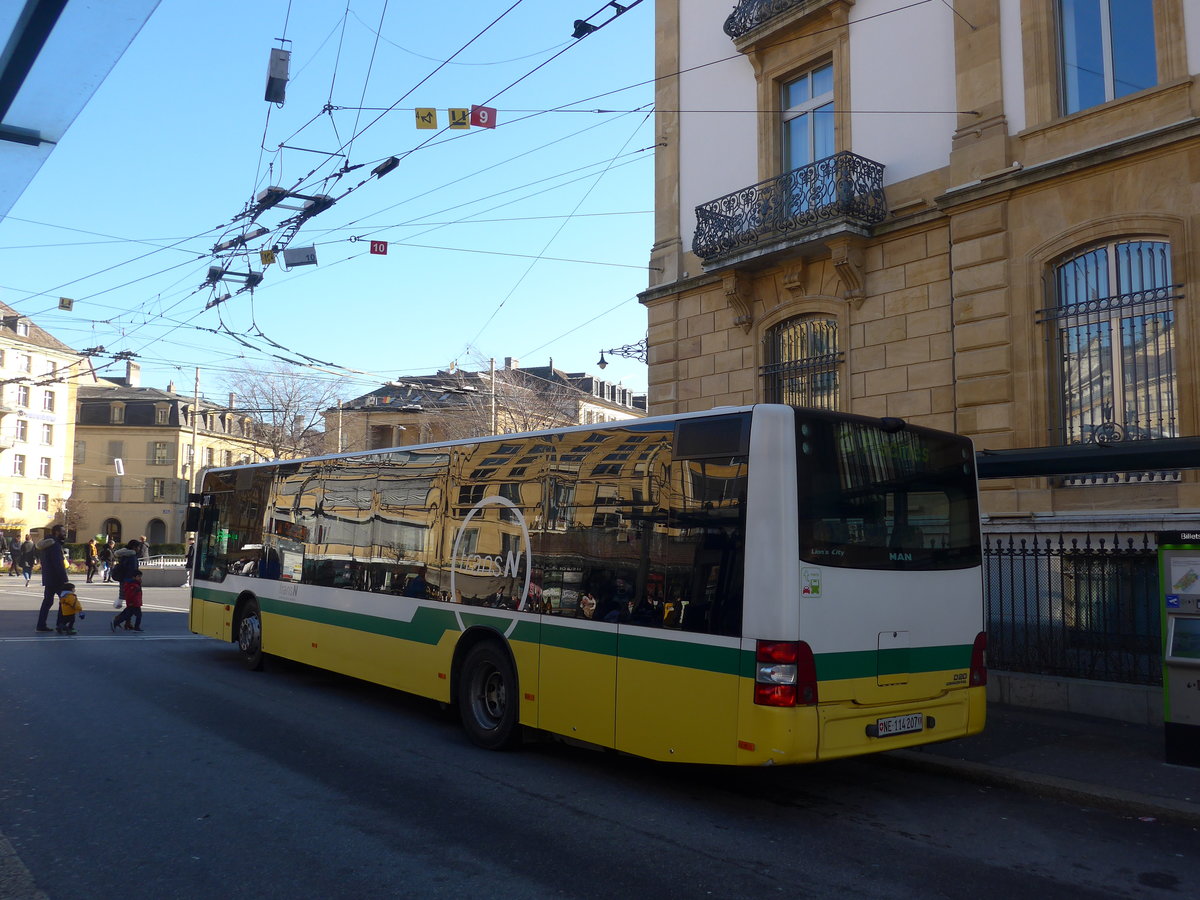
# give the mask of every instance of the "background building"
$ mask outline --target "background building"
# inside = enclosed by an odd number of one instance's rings
[[[0,484],[0,530],[6,534],[38,532],[70,512],[72,473],[73,411],[81,359],[76,352],[4,304],[0,303]]]
[[[535,431],[550,428],[644,417],[646,398],[622,386],[584,373],[566,373],[552,366],[521,368],[515,359],[505,358],[504,366],[493,371],[446,371],[390,383],[325,412],[326,452],[367,450],[490,435]]]
[[[74,495],[82,512],[78,535],[104,534],[119,542],[146,534],[151,544],[183,542],[187,496],[198,468],[265,461],[275,455],[257,440],[254,418],[233,408],[234,396],[225,407],[201,398],[198,408],[193,397],[177,393],[173,384],[165,390],[140,386],[137,364],[129,363],[126,378],[105,380],[79,387],[77,423],[74,447],[75,478]]]
[[[1200,5],[1179,0],[980,0],[898,5],[887,0],[739,0],[659,0],[658,131],[654,281],[642,298],[649,315],[650,413],[759,401],[778,401],[895,417],[967,434],[983,449],[1142,441],[1199,433],[1198,320],[1185,302],[1196,290],[1200,41]],[[983,484],[987,528],[1141,531],[1176,527],[1200,514],[1197,473],[1143,471],[1074,478],[1011,479]]]

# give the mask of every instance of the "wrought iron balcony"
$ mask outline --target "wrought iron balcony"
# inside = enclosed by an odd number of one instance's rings
[[[740,0],[725,22],[723,29],[727,35],[736,40],[777,15],[803,5],[812,5],[813,0]]]
[[[703,204],[696,208],[697,226],[692,245],[694,252],[706,261],[725,256],[754,245],[780,241],[793,234],[816,229],[835,220],[846,219],[867,225],[881,222],[888,213],[883,187],[883,165],[849,152],[843,152]]]

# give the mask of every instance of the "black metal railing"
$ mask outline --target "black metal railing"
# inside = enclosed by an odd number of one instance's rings
[[[805,4],[812,5],[815,0],[740,0],[726,20],[723,29],[730,38],[737,39],[776,16],[791,9]]]
[[[985,577],[989,666],[999,670],[1147,685],[1161,685],[1161,647],[1157,552],[1145,534],[1137,547],[1133,538],[1092,541],[1091,535],[1067,540],[1060,535],[1057,539],[997,537],[985,541]]]
[[[815,228],[832,220],[848,218],[867,225],[882,221],[888,213],[883,187],[883,165],[850,152],[842,152],[835,155],[745,188],[696,207],[697,227],[692,243],[693,251],[704,260],[726,255],[761,242],[779,239],[791,233]]]

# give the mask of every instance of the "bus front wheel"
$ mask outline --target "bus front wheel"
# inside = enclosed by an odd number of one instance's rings
[[[498,750],[514,747],[519,737],[517,679],[512,664],[503,649],[493,642],[478,644],[469,650],[463,662],[458,684],[457,699],[463,727],[471,741],[485,749]]]
[[[256,600],[247,600],[243,608],[239,622],[237,639],[244,666],[248,669],[254,671],[262,670],[264,657],[262,646],[262,626],[261,613]]]

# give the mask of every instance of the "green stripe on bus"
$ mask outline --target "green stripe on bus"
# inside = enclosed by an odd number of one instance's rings
[[[554,647],[611,656],[615,656],[617,652],[617,635],[615,630],[590,627],[573,628],[560,626],[555,624],[543,622],[541,630],[541,643]]]
[[[972,645],[947,646],[882,650],[871,650],[818,654],[815,659],[818,681],[824,681],[871,677],[894,674],[931,672],[970,668]]]
[[[743,655],[752,658],[754,654],[744,653],[737,648],[700,644],[678,640],[653,638],[637,635],[620,635],[620,657],[723,674],[739,675],[744,674],[745,667],[742,663]]]
[[[611,630],[586,627],[574,628],[521,619],[509,639],[533,644],[540,642],[553,647],[612,656],[619,656],[636,660],[750,678],[754,678],[754,652],[734,648],[679,640],[665,634],[662,638],[617,633]],[[263,612],[436,646],[446,632],[460,631],[455,612],[460,612],[465,627],[484,626],[503,634],[513,620],[475,608],[418,606],[412,622],[258,597]],[[815,659],[818,681],[831,681],[897,674],[969,669],[972,645],[962,645],[853,651],[817,654]],[[232,604],[237,600],[235,593],[197,586],[193,594],[203,601]]]

